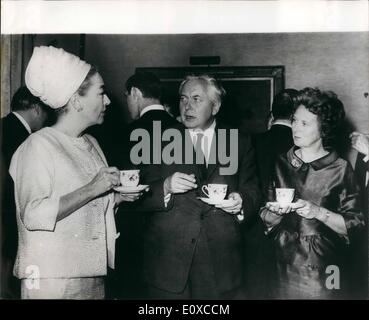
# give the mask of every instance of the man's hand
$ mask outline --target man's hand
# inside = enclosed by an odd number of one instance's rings
[[[242,207],[242,198],[240,194],[236,192],[233,192],[229,194],[228,199],[234,200],[229,204],[221,204],[214,206],[218,208],[219,208],[228,213],[233,214],[237,214],[241,211]]]
[[[357,132],[353,132],[350,136],[351,142],[352,147],[358,151],[358,152],[363,154],[367,156],[369,153],[369,136],[362,133]]]
[[[179,172],[175,172],[174,174],[165,179],[164,184],[164,197],[168,194],[173,194],[184,193],[190,190],[197,188],[196,180],[194,174],[190,174],[190,175],[183,173]]]

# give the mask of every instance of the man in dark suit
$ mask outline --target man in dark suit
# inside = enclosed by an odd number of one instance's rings
[[[366,221],[366,234],[358,239],[354,239],[356,243],[351,244],[356,246],[350,259],[352,268],[351,273],[352,277],[351,281],[352,289],[352,298],[364,299],[369,297],[368,292],[369,275],[368,268],[369,262],[368,257],[368,244],[369,240],[368,227],[368,212],[369,190],[369,135],[358,132],[353,132],[350,136],[352,147],[358,152],[355,165],[355,176],[359,185],[361,205]]]
[[[12,269],[17,249],[17,232],[13,186],[13,182],[8,172],[11,159],[16,150],[31,133],[40,129],[44,124],[48,116],[47,107],[38,98],[33,96],[26,87],[20,87],[14,95],[11,102],[11,108],[12,112],[5,117],[1,119],[1,174],[2,190],[1,199],[2,237],[1,241],[2,245],[2,265],[3,269],[2,280],[2,292],[1,296],[5,298],[19,298],[19,285],[16,279],[12,275]]]
[[[293,141],[291,127],[291,118],[294,108],[294,100],[297,95],[298,91],[294,89],[284,89],[274,97],[270,116],[268,122],[269,130],[259,135],[255,136],[254,140],[254,144],[256,155],[258,172],[262,187],[264,192],[266,192],[268,187],[270,174],[277,156],[282,153],[286,153],[293,145]]]
[[[293,145],[291,123],[290,119],[294,109],[294,101],[298,91],[294,89],[284,89],[274,97],[271,112],[268,121],[269,131],[255,136],[253,140],[253,144],[255,148],[258,175],[260,179],[264,199],[267,194],[270,178],[277,156],[282,153],[286,153]],[[251,262],[247,266],[246,286],[248,289],[248,297],[258,299],[272,298],[271,294],[273,286],[274,273],[273,252],[272,248],[273,242],[264,236],[264,227],[258,216],[256,219],[245,226],[245,247],[247,260]]]
[[[240,222],[246,222],[258,211],[260,194],[257,177],[253,151],[249,137],[239,135],[237,130],[224,126],[216,121],[215,117],[221,105],[221,99],[225,92],[215,79],[205,76],[187,77],[180,87],[180,110],[182,123],[172,128],[171,132],[179,140],[170,142],[161,148],[163,164],[158,169],[160,174],[149,171],[146,175],[154,174],[150,186],[152,192],[142,201],[142,209],[151,210],[145,214],[143,276],[146,286],[147,298],[164,299],[243,299],[242,281],[244,268],[242,258]],[[227,194],[227,201],[221,201],[214,205],[202,201],[198,197],[206,197],[201,191],[203,186],[209,184],[226,184],[228,189]],[[175,150],[171,153],[167,149],[170,144]],[[171,163],[171,156],[176,159]]]
[[[144,185],[145,181],[144,173],[146,165],[143,164],[138,166],[131,162],[130,155],[131,148],[134,146],[135,142],[130,140],[131,133],[137,129],[145,130],[149,132],[149,136],[153,137],[153,123],[160,124],[161,131],[178,123],[171,115],[165,111],[164,106],[161,105],[162,85],[160,81],[153,73],[145,72],[141,72],[133,75],[126,81],[126,96],[128,108],[131,117],[134,121],[127,127],[123,135],[126,140],[123,144],[122,158],[118,166],[122,169],[136,168],[141,169],[140,183]],[[141,278],[142,258],[142,236],[143,216],[137,213],[136,209],[139,203],[135,204],[125,204],[121,206],[117,215],[117,222],[118,228],[121,234],[117,241],[117,264],[116,268],[119,281],[116,281],[115,291],[114,295],[120,298],[142,298],[142,287],[140,283]],[[150,153],[152,156],[154,146],[151,138],[150,145]],[[151,170],[155,172],[154,165],[150,165]]]
[[[358,153],[355,165],[355,174],[360,187],[361,193],[361,203],[363,208],[363,212],[365,212],[368,216],[368,204],[369,192],[368,188],[369,172],[369,135],[357,132],[353,132],[350,137],[353,148],[358,151]]]

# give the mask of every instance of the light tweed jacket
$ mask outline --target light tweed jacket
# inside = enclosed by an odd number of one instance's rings
[[[89,277],[106,275],[108,263],[113,268],[114,262],[115,240],[117,236],[114,219],[114,198],[112,193],[103,197],[96,198],[61,221],[56,222],[60,198],[90,182],[102,166],[107,166],[105,158],[96,140],[90,136],[86,135],[78,138],[72,138],[52,128],[45,128],[33,134],[21,145],[13,156],[9,170],[15,185],[15,197],[17,209],[17,219],[19,238],[19,244],[17,256],[14,268],[14,275],[21,279],[28,277],[55,278]],[[34,273],[35,267],[38,272]]]

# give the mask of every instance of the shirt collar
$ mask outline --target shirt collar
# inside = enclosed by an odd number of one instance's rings
[[[197,129],[189,129],[191,136],[192,137],[197,134],[199,133],[203,133],[205,137],[206,136],[212,136],[215,130],[216,125],[216,121],[214,120],[212,124],[206,129],[205,130]]]
[[[304,163],[303,160],[298,157],[295,152],[298,148],[299,147],[293,146],[287,153],[287,158],[289,162],[293,167],[297,169],[301,168],[304,164],[309,165],[315,170],[319,170],[329,165],[338,159],[338,154],[334,151],[329,152],[328,154],[324,156],[309,163]]]
[[[279,119],[275,120],[272,124],[272,126],[275,125],[281,125],[291,128],[291,122],[288,120],[284,120]]]
[[[140,113],[140,117],[141,117],[146,113],[149,111],[154,110],[160,110],[165,111],[165,110],[164,106],[157,104],[153,105],[151,105],[144,108]]]
[[[29,125],[25,119],[18,113],[14,111],[12,113],[15,115],[24,126],[29,133],[30,135],[32,132],[32,131]]]

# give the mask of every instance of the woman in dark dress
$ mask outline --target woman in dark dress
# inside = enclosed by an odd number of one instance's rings
[[[317,89],[306,88],[299,93],[292,121],[292,131],[295,146],[284,155],[280,155],[275,165],[275,170],[268,196],[269,200],[261,210],[260,214],[269,235],[274,237],[276,251],[278,276],[276,288],[276,298],[299,299],[326,299],[342,297],[345,290],[345,256],[350,247],[350,242],[364,225],[364,219],[359,206],[358,188],[354,178],[354,173],[350,164],[338,156],[331,146],[340,123],[344,117],[344,106],[333,92],[322,92]],[[275,202],[274,188],[295,188],[295,203],[282,207]]]

